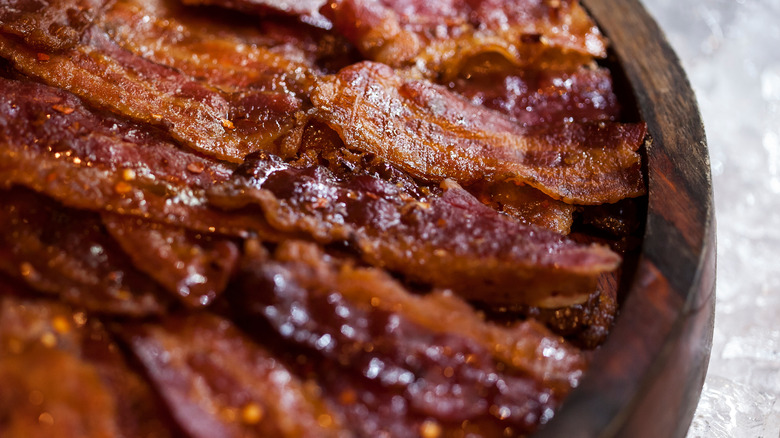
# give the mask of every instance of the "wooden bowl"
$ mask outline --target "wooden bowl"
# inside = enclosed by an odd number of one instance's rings
[[[582,0],[612,44],[615,64],[622,73],[636,102],[639,115],[647,124],[652,141],[647,149],[648,211],[642,251],[620,315],[608,340],[595,355],[589,371],[578,388],[572,392],[552,421],[537,432],[534,437],[685,437],[700,395],[711,349],[714,316],[715,256],[715,228],[709,160],[704,131],[692,89],[678,60],[659,28],[637,0]]]

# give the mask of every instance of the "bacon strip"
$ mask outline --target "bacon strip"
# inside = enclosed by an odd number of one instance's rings
[[[320,115],[341,136],[348,147],[376,154],[390,163],[423,180],[436,181],[451,178],[465,186],[480,181],[497,182],[509,180],[535,187],[553,198],[576,204],[599,204],[642,195],[645,191],[637,150],[642,144],[646,129],[645,124],[564,124],[530,132],[494,112],[473,104],[439,86],[422,81],[405,79],[386,66],[378,63],[364,62],[344,69],[337,75],[323,81],[311,97]]]
[[[482,105],[510,116],[524,127],[539,127],[549,124],[617,121],[620,111],[618,100],[612,89],[612,80],[609,71],[605,68],[582,67],[572,71],[546,70],[515,70],[490,74],[473,74],[467,79],[459,79],[450,83],[450,88],[468,99],[476,105]]]
[[[372,400],[351,400],[372,410],[368,419],[356,423],[362,428],[380,427],[408,428],[416,432],[425,416],[437,418],[445,430],[461,428],[465,419],[489,430],[499,430],[510,425],[517,432],[527,432],[577,381],[585,365],[582,355],[536,323],[521,323],[511,328],[502,328],[483,322],[469,305],[451,295],[437,293],[423,297],[412,295],[386,274],[371,268],[357,268],[326,257],[312,245],[286,241],[277,251],[274,260],[250,259],[244,268],[243,287],[231,298],[238,314],[264,318],[289,342],[307,347],[314,356],[309,364],[326,381],[324,386],[339,389],[339,379],[354,382],[372,389],[373,396],[382,400],[395,398],[404,408],[395,410],[374,404]],[[493,406],[506,406],[505,414],[494,416]],[[330,366],[339,370],[328,383]],[[553,392],[548,392],[537,386],[540,381]],[[342,393],[339,402],[349,406]],[[497,388],[505,385],[509,389],[503,392]],[[388,416],[377,420],[377,414]]]
[[[59,296],[62,300],[95,312],[136,316],[163,313],[167,304],[164,294],[153,281],[135,269],[120,248],[106,234],[97,215],[68,209],[26,190],[0,191],[0,226],[3,231],[0,235],[0,270],[26,283],[38,291]]]
[[[614,270],[620,258],[605,247],[578,245],[553,232],[520,224],[487,207],[454,183],[449,184],[445,192],[417,199],[396,185],[368,175],[353,175],[340,179],[327,169],[317,166],[297,169],[272,156],[252,156],[237,172],[232,181],[210,191],[210,202],[223,208],[237,210],[259,206],[270,226],[289,235],[297,233],[310,236],[319,242],[351,241],[366,262],[401,273],[409,279],[448,288],[470,299],[494,302],[512,302],[548,306],[584,301],[594,289],[599,273]]]
[[[204,80],[210,85],[227,92],[245,91],[250,89],[271,91],[289,89],[299,93],[312,87],[318,60],[336,56],[343,45],[327,44],[327,38],[306,28],[288,26],[266,22],[251,26],[226,20],[214,20],[213,13],[208,15],[181,7],[175,0],[117,0],[100,19],[100,24],[119,45],[140,57],[178,70],[191,77]]]
[[[43,85],[0,78],[0,180],[4,186],[21,185],[46,194],[68,206],[81,209],[109,211],[150,219],[159,222],[179,225],[203,232],[217,232],[230,235],[244,234],[249,230],[262,231],[266,225],[262,219],[226,214],[208,207],[204,189],[231,177],[232,166],[187,152],[136,125],[107,116],[99,116],[87,110],[79,100],[69,93]]]
[[[483,203],[516,219],[521,223],[551,230],[563,234],[568,234],[573,223],[573,213],[577,207],[553,199],[539,191],[527,186],[519,186],[511,182],[501,182],[490,184],[482,184],[478,183],[468,188],[468,191]]]
[[[120,336],[124,338],[155,384],[172,415],[184,431],[193,438],[262,436],[266,437],[336,437],[341,426],[337,418],[323,404],[311,386],[306,386],[265,350],[249,341],[227,320],[206,314],[194,314],[188,317],[171,318],[160,324],[131,325],[122,327]]]
[[[225,289],[238,259],[238,249],[234,243],[226,238],[197,234],[178,227],[153,223],[129,216],[104,213],[102,217],[103,223],[114,239],[118,242],[137,268],[153,278],[174,296],[190,307],[202,307],[211,304]]]
[[[93,26],[86,32],[81,44],[68,51],[46,55],[48,59],[40,60],[35,50],[9,38],[0,36],[0,56],[10,60],[19,71],[46,83],[72,92],[91,105],[137,121],[166,130],[174,139],[195,150],[220,159],[238,162],[247,154],[264,148],[291,129],[295,122],[295,114],[300,108],[300,100],[283,93],[257,92],[235,96],[229,101],[218,92],[172,69],[153,63],[119,48],[103,31]],[[250,115],[260,119],[231,118],[248,116],[245,109],[239,108],[247,103],[262,105],[263,110]]]
[[[321,10],[333,22],[334,28],[348,38],[368,58],[394,67],[413,66],[430,77],[438,77],[448,80],[455,77],[463,67],[485,57],[496,57],[504,61],[522,67],[535,65],[547,67],[580,65],[594,56],[606,57],[606,44],[598,29],[576,0],[552,1],[517,0],[510,1],[492,0],[457,0],[433,2],[392,0],[332,0]]]
[[[38,50],[45,52],[69,49],[78,43],[81,36],[86,29],[102,11],[108,1],[104,0],[5,0],[0,9],[0,32],[21,38],[26,44]]]
[[[121,356],[117,347],[100,323],[81,312],[73,312],[64,305],[47,301],[14,299],[7,296],[0,298],[0,379],[3,383],[3,389],[0,393],[0,412],[6,414],[0,422],[0,435],[7,437],[62,437],[85,438],[134,437],[165,438],[171,436],[171,426],[147,383],[131,370]]]

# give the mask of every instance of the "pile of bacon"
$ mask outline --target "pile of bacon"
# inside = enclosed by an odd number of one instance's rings
[[[6,0],[0,14],[0,437],[146,437],[511,436],[527,434],[552,418],[554,410],[577,383],[616,316],[618,271],[624,255],[636,250],[644,190],[640,153],[645,137],[644,123],[623,123],[609,71],[596,62],[606,56],[605,40],[576,0],[300,0]]]

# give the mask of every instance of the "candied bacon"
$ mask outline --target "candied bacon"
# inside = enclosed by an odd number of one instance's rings
[[[25,300],[0,296],[0,381],[4,382],[0,395],[0,437],[63,437],[86,438],[129,437],[165,438],[173,436],[170,424],[149,385],[130,368],[109,335],[99,322],[80,311],[73,311],[63,304],[42,300]]]
[[[3,231],[0,235],[0,270],[28,284],[33,288],[45,293],[56,295],[62,300],[94,312],[129,315],[145,315],[162,313],[167,305],[164,295],[153,281],[135,269],[122,251],[103,229],[98,216],[92,213],[66,209],[43,197],[25,190],[16,189],[11,191],[0,191],[0,227]]]
[[[637,149],[643,144],[646,128],[644,124],[621,124],[615,123],[554,125],[531,131],[522,128],[510,119],[468,101],[439,86],[424,81],[406,79],[383,64],[364,62],[343,69],[337,75],[324,80],[311,97],[322,118],[341,136],[348,147],[373,153],[422,180],[435,181],[451,178],[465,186],[479,181],[496,182],[508,180],[533,186],[553,198],[576,204],[598,204],[643,195],[645,191]]]
[[[482,321],[471,307],[451,295],[437,293],[423,297],[413,296],[385,273],[372,268],[357,268],[326,256],[310,244],[287,241],[278,248],[273,260],[249,246],[250,255],[244,266],[241,286],[228,295],[236,311],[246,318],[261,318],[268,321],[287,341],[311,349],[314,356],[308,363],[336,394],[335,400],[354,415],[351,404],[360,403],[370,410],[370,418],[359,422],[358,427],[371,428],[373,422],[385,423],[394,436],[405,436],[400,430],[418,430],[426,416],[436,418],[446,430],[459,431],[465,421],[494,430],[512,426],[518,432],[528,432],[575,385],[585,365],[584,356],[536,323],[526,322],[510,328],[501,328]],[[342,394],[345,379],[355,381],[355,388],[372,388],[374,396],[345,401]],[[397,398],[396,402],[384,406],[375,399]],[[373,435],[380,430],[364,430],[364,434]],[[537,387],[540,381],[551,391]],[[508,391],[498,390],[505,385]],[[500,407],[502,415],[495,414]]]
[[[417,199],[398,186],[370,175],[353,175],[340,179],[327,169],[319,166],[295,168],[270,155],[262,154],[251,157],[237,170],[233,180],[210,190],[210,202],[223,208],[237,210],[258,206],[271,227],[289,235],[303,234],[323,243],[345,241],[353,242],[365,261],[398,272],[413,280],[453,289],[458,293],[471,299],[495,302],[516,302],[548,306],[585,300],[595,288],[599,273],[614,270],[620,258],[605,247],[578,245],[553,232],[515,222],[486,206],[454,183],[450,183],[443,193]]]
[[[209,87],[173,69],[162,66],[123,50],[114,43],[103,30],[93,26],[87,30],[81,43],[71,50],[52,54],[44,61],[39,60],[34,50],[7,37],[0,36],[0,56],[10,60],[17,69],[48,84],[70,91],[91,105],[130,119],[166,130],[173,138],[198,152],[221,159],[239,163],[246,154],[264,148],[291,129],[295,121],[295,113],[300,110],[301,102],[295,97],[282,92],[247,91],[244,95],[226,97]],[[240,104],[247,99],[262,102],[263,110],[254,114],[256,118],[235,123],[229,119],[236,103]]]
[[[481,74],[476,73],[467,79],[460,78],[449,83],[449,88],[477,104],[507,114],[522,125],[530,127],[567,122],[594,122],[618,120],[620,109],[617,98],[612,89],[611,75],[606,68],[581,67],[573,71],[545,70],[512,70],[508,72]]]
[[[180,6],[173,0],[117,0],[100,19],[100,24],[118,44],[136,55],[177,70],[227,92],[245,91],[251,89],[271,91],[290,89],[300,93],[314,85],[311,70],[316,70],[318,59],[337,56],[335,45],[318,44],[315,33],[281,24],[263,23],[263,29],[224,20],[214,21],[211,17]]]
[[[606,57],[606,44],[598,29],[576,0],[552,1],[524,0],[451,0],[434,2],[401,0],[332,0],[321,11],[333,22],[334,28],[356,45],[367,58],[396,67],[412,66],[428,76],[447,78],[454,78],[462,68],[485,57],[496,57],[505,63],[520,66],[577,66],[595,57]]]
[[[224,238],[199,234],[177,227],[145,221],[136,217],[104,213],[101,218],[107,229],[132,260],[136,267],[147,274],[187,305],[193,307],[207,306],[225,290],[238,258],[238,249],[232,241]]]
[[[80,101],[69,93],[39,84],[0,78],[0,174],[4,187],[15,183],[43,193],[70,207],[92,210],[103,210],[152,219],[159,222],[169,223],[204,232],[219,232],[232,235],[246,234],[247,230],[262,231],[266,224],[259,218],[227,214],[208,207],[204,189],[229,178],[232,171],[231,165],[187,152],[136,125],[108,116],[100,116],[86,109]],[[72,110],[66,114],[52,108],[56,106]]]
[[[516,219],[521,223],[546,228],[561,234],[568,234],[573,223],[573,214],[576,207],[566,203],[552,199],[541,192],[528,186],[519,186],[511,182],[499,182],[501,183],[486,184],[478,183],[468,187],[468,191],[483,203]]]
[[[208,314],[193,314],[189,316],[168,318],[159,324],[127,324],[116,328],[146,370],[174,418],[185,432],[194,438],[264,436],[273,437],[337,437],[342,427],[336,415],[327,408],[314,389],[297,378],[265,350],[248,339],[234,327],[230,321]]]
[[[82,34],[99,14],[108,2],[107,0],[5,0],[0,8],[0,32],[21,38],[28,45],[44,53],[72,48],[79,40]]]

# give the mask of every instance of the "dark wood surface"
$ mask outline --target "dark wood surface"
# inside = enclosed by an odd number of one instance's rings
[[[701,391],[711,349],[715,298],[715,230],[709,160],[704,131],[693,92],[677,58],[659,28],[637,0],[582,0],[610,40],[614,53],[635,98],[640,117],[646,122],[653,142],[647,147],[648,215],[642,253],[619,318],[609,339],[597,353],[589,371],[578,388],[573,391],[553,420],[538,432],[534,437],[684,437],[689,426]]]

